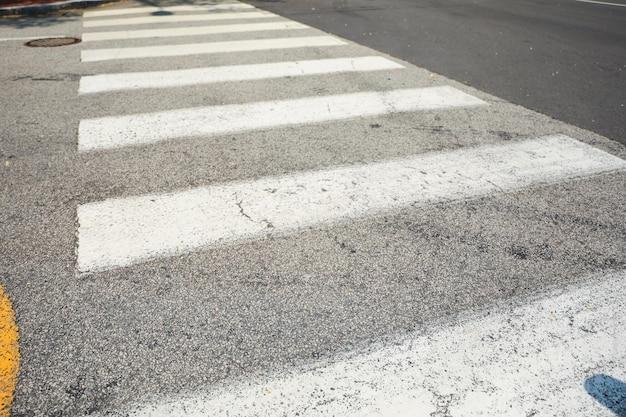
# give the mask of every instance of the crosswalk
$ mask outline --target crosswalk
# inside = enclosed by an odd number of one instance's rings
[[[83,15],[84,18],[99,18],[104,17],[154,13],[169,13],[192,12],[208,12],[224,10],[228,11],[239,10],[254,9],[253,6],[243,3],[225,3],[223,4],[201,5],[187,5],[165,6],[148,6],[102,10],[86,11]]]
[[[368,57],[342,58],[270,63],[247,65],[237,65],[199,68],[168,71],[159,71],[95,75],[82,77],[80,81],[79,93],[84,94],[122,90],[166,88],[249,80],[256,80],[324,74],[388,70],[404,68],[400,64],[383,57],[372,56]]]
[[[80,121],[78,142],[80,151],[103,149],[143,144],[189,137],[206,137],[215,135],[288,125],[304,124],[387,114],[397,112],[420,111],[484,105],[483,101],[452,88],[446,87],[432,87],[423,89],[409,89],[380,92],[369,92],[319,97],[307,97],[298,99],[184,109],[145,114],[110,117]],[[157,132],[153,129],[155,122],[162,126]]]
[[[233,0],[177,0],[162,8],[147,0],[123,0],[86,12],[83,18],[45,19],[55,27],[30,28],[27,33],[81,36],[83,42],[60,48],[27,48],[14,28],[14,41],[0,42],[4,72],[0,136],[0,281],[15,308],[15,318],[0,324],[0,340],[12,342],[0,355],[14,395],[14,416],[240,417],[245,416],[378,417],[561,416],[626,416],[626,147],[601,136],[538,113],[422,68],[420,62],[448,61],[412,45],[414,65],[338,36],[362,37],[361,30],[388,11],[370,10],[357,20],[333,11],[335,33],[319,32],[306,2],[286,1],[271,6],[293,13],[290,3],[300,3],[302,24]],[[386,38],[379,32],[368,36],[373,46]],[[5,330],[19,324],[19,339]]]
[[[495,416],[518,417],[527,415],[621,417],[626,411],[625,394],[617,383],[626,377],[626,352],[614,338],[626,330],[626,318],[620,313],[626,305],[626,273],[616,273],[606,277],[593,277],[592,284],[522,306],[486,315],[478,315],[432,334],[412,336],[390,346],[379,347],[356,357],[342,357],[337,362],[288,372],[278,372],[265,377],[255,376],[244,382],[239,381],[164,400],[138,401],[131,405],[126,415],[130,417],[270,416],[356,416],[423,417],[440,416],[463,417]],[[601,374],[586,377],[589,369],[613,369],[611,377]]]
[[[135,47],[90,49],[82,51],[81,58],[83,62],[130,59],[168,57],[173,57],[189,55],[226,53],[296,48],[345,45],[343,41],[330,36],[317,36],[313,37],[287,38],[279,38],[252,40],[214,42],[184,44],[178,45],[166,45]]]
[[[81,205],[78,209],[78,271],[91,272],[127,266],[150,259],[186,253],[243,239],[257,238],[269,233],[294,233],[303,227],[327,224],[352,218],[374,215],[402,207],[477,197],[497,192],[509,192],[524,187],[626,169],[626,161],[564,135],[534,137],[518,142],[462,148],[457,150],[423,154],[390,161],[383,161],[212,186],[163,194],[108,199]],[[457,109],[489,106],[488,102],[451,86],[435,86],[349,93],[178,109],[136,114],[126,114],[81,120],[78,134],[79,152],[105,151],[119,148],[149,146],[165,141],[172,142],[194,138],[207,140],[220,135],[388,115],[400,113],[427,111],[449,112]],[[345,41],[326,34],[298,35],[282,38],[256,38],[254,34],[307,27],[239,3],[225,3],[211,6],[174,6],[161,9],[146,7],[94,11],[85,14],[84,28],[133,25],[124,31],[84,32],[83,37],[88,43],[80,55],[83,62],[209,54],[236,54],[251,51],[318,48],[346,45]],[[338,73],[363,73],[404,70],[406,66],[383,56],[350,56],[346,57],[192,68],[121,73],[106,73],[84,76],[80,81],[79,93],[88,96],[111,92],[144,91],[189,86],[298,77]],[[271,22],[145,29],[135,29],[134,25],[216,21],[254,18],[271,19]],[[189,35],[218,34],[249,34],[247,39],[171,44],[168,39]],[[126,46],[118,42],[142,38],[157,38],[162,43],[146,46]],[[115,48],[98,48],[98,41],[118,41]],[[161,10],[175,15],[160,16],[133,16]]]
[[[406,159],[306,173],[196,189],[163,195],[152,195],[104,201],[80,206],[78,211],[80,247],[78,253],[79,270],[90,271],[128,265],[140,260],[190,251],[213,244],[301,228],[327,222],[373,214],[400,207],[475,197],[499,191],[506,192],[537,183],[556,181],[626,168],[625,161],[589,147],[564,136],[552,136],[506,146],[495,145],[422,155]]]
[[[136,17],[132,17],[117,19],[86,20],[83,25],[85,28],[118,26],[133,26],[145,24],[181,23],[196,22],[208,22],[229,20],[256,19],[272,18],[273,14],[266,12],[247,12],[245,13],[229,13],[203,14],[160,16]]]
[[[209,5],[143,6],[98,10],[84,13],[81,59],[85,71],[79,82],[79,98],[88,115],[79,122],[76,147],[80,157],[94,164],[115,159],[128,170],[141,170],[132,164],[145,162],[155,150],[220,153],[226,146],[255,154],[254,146],[263,143],[265,155],[275,153],[274,140],[306,154],[307,146],[326,134],[324,140],[353,147],[363,143],[360,154],[344,160],[338,155],[303,169],[273,169],[243,177],[211,178],[160,189],[167,181],[125,192],[123,187],[80,203],[77,208],[76,267],[78,274],[96,276],[125,268],[138,268],[181,255],[194,256],[276,236],[297,238],[301,232],[379,218],[390,213],[426,210],[430,207],[511,194],[526,190],[626,171],[626,160],[590,144],[574,129],[563,132],[537,126],[531,134],[482,138],[470,126],[481,126],[485,132],[498,132],[502,101],[452,82],[448,82],[390,57],[242,3],[229,2]],[[205,415],[216,407],[228,414],[234,403],[202,398],[191,405],[184,401],[135,412],[128,415]],[[397,145],[386,125],[401,126],[406,137],[417,131],[415,142],[430,134],[427,146],[413,143],[389,157],[379,150]],[[553,324],[542,316],[542,306],[484,323],[494,329],[523,315],[542,322],[548,335]],[[376,378],[378,367],[370,357],[365,364],[366,373],[353,371],[354,363],[344,363],[344,373],[331,370],[332,378]],[[441,337],[435,350],[422,346],[433,361],[456,345],[453,329]],[[402,400],[433,413],[438,400],[428,393],[419,401],[401,389]],[[514,380],[508,380],[492,392],[502,389],[519,406]],[[266,415],[275,415],[272,410],[294,414],[283,400],[271,403]],[[340,402],[329,415],[350,415],[351,405]],[[401,363],[425,352],[406,354],[394,350],[390,356]],[[239,398],[253,405],[256,393],[244,387]],[[194,179],[195,174],[183,164],[175,168],[185,178]],[[476,337],[471,347],[476,355],[481,354],[481,341]],[[305,379],[317,377],[306,372],[293,378],[302,385]],[[277,380],[272,383],[287,392],[290,381]],[[425,379],[433,369],[418,366],[417,370]],[[343,390],[352,392],[363,388],[356,381]],[[498,373],[493,367],[484,366],[485,378]],[[596,304],[598,318],[607,312],[600,302]],[[233,415],[250,415],[247,405]],[[456,330],[477,333],[477,325]],[[464,381],[469,402],[471,395],[468,379]],[[437,124],[424,129],[426,118]],[[502,343],[507,350],[516,350],[513,344]],[[544,335],[526,332],[540,341]],[[453,121],[457,131],[446,128]],[[379,141],[368,148],[367,140]],[[623,293],[623,274],[618,281]],[[538,399],[542,393],[529,390]]]
[[[272,22],[268,23],[238,24],[229,25],[178,28],[137,30],[131,31],[116,31],[94,32],[83,34],[82,42],[88,42],[123,39],[162,38],[203,35],[227,33],[289,30],[300,29],[306,29],[308,26],[295,22]]]

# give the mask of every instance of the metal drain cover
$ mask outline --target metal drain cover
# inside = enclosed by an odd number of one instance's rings
[[[31,47],[56,47],[70,45],[78,43],[82,40],[72,37],[52,37],[48,38],[36,39],[26,42],[25,45]]]

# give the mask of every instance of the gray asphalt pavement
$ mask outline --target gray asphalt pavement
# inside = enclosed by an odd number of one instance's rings
[[[598,276],[626,269],[626,174],[624,170],[579,175],[556,181],[548,177],[529,186],[467,198],[446,198],[433,203],[409,205],[341,220],[189,249],[183,246],[174,256],[159,254],[129,266],[88,273],[77,272],[78,207],[105,200],[164,193],[354,165],[490,145],[509,145],[552,134],[561,134],[625,160],[626,147],[599,134],[624,139],[624,110],[615,106],[624,98],[623,73],[615,65],[624,61],[623,34],[612,33],[620,14],[608,14],[604,30],[580,39],[580,56],[593,48],[596,57],[574,67],[573,50],[548,59],[532,57],[549,55],[563,38],[544,34],[545,21],[512,36],[510,25],[527,24],[513,12],[484,12],[477,23],[473,7],[396,6],[393,0],[385,6],[372,2],[325,5],[322,1],[262,3],[266,7],[358,42],[335,46],[81,62],[81,50],[327,35],[316,28],[271,32],[235,33],[89,42],[57,48],[27,48],[21,40],[0,42],[0,253],[0,281],[13,301],[20,330],[21,367],[14,408],[14,416],[125,415],[130,403],[199,392],[218,384],[265,372],[277,372],[335,358],[338,354],[365,349],[373,343],[392,342],[411,332],[423,332],[477,311],[523,302],[544,292],[584,284]],[[316,123],[302,123],[209,135],[193,135],[152,143],[82,152],[77,148],[81,120],[193,108],[446,85],[487,102],[485,106],[396,113],[391,103],[387,113]],[[77,95],[81,77],[100,74],[169,70],[363,56],[381,56],[406,67],[398,70],[313,75]],[[87,32],[252,23],[242,20],[83,28],[80,13],[43,19],[0,20],[0,38],[61,34],[80,37]],[[575,11],[589,21],[601,19],[599,9],[557,1],[548,7]],[[607,67],[605,83],[591,87],[578,81]],[[489,21],[502,20],[502,39],[487,33]],[[509,171],[523,182],[526,172],[513,166]],[[502,53],[499,67],[489,57]],[[111,7],[147,6],[125,2]],[[555,11],[549,19],[567,19]],[[546,116],[517,104],[545,111]],[[169,129],[157,123],[155,132]]]
[[[250,3],[400,58],[473,87],[571,124],[590,130],[626,144],[626,7],[572,0],[443,0],[309,0],[305,1],[289,0],[271,1],[257,0]],[[625,4],[622,0],[607,3]]]

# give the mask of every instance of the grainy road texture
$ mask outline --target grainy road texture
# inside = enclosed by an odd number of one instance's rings
[[[626,149],[619,143],[432,72],[425,61],[416,66],[397,57],[257,9],[221,4],[220,8],[190,2],[163,9],[146,3],[123,3],[78,15],[0,21],[0,38],[71,34],[88,41],[59,48],[27,48],[23,39],[0,41],[0,281],[13,302],[20,331],[21,366],[14,407],[14,416],[129,415],[138,404],[157,405],[181,398],[202,398],[216,388],[253,384],[263,372],[279,377],[329,363],[382,346],[418,338],[421,347],[429,343],[419,334],[458,334],[457,340],[437,342],[481,353],[480,341],[509,349],[511,363],[523,363],[523,354],[508,342],[497,345],[464,333],[481,314],[497,314],[493,326],[519,314],[509,308],[564,291],[571,295],[551,301],[563,336],[555,351],[565,349],[589,331],[590,343],[575,368],[547,357],[544,369],[560,366],[581,410],[612,411],[584,388],[586,380],[624,380],[615,367],[624,362],[623,345],[614,343],[623,315],[603,323],[604,301],[618,296],[610,284],[579,290],[614,279],[623,292],[622,272],[626,266]],[[470,413],[455,393],[467,392],[468,382],[462,378],[420,411]],[[586,300],[599,329],[569,325],[567,301]],[[530,400],[522,411],[528,415],[573,415],[564,407],[538,409]],[[530,395],[537,395],[547,377],[522,379]],[[503,330],[524,339],[534,328],[516,326]],[[529,315],[544,324],[554,314],[551,309]],[[541,83],[532,86],[532,94],[547,94]],[[285,390],[285,404],[300,401]],[[421,390],[435,382],[413,380]],[[597,346],[607,347],[600,359],[594,353]],[[448,372],[464,372],[462,362]]]

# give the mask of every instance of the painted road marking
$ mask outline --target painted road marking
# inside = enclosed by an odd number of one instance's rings
[[[128,39],[153,38],[174,37],[216,34],[252,32],[259,31],[268,31],[287,30],[308,29],[309,27],[303,24],[292,21],[282,21],[278,22],[242,24],[207,26],[192,26],[180,28],[151,29],[139,30],[82,33],[82,42]]]
[[[518,307],[503,307],[487,314],[472,314],[461,318],[456,325],[437,329],[427,334],[409,335],[394,345],[378,347],[365,353],[349,355],[327,364],[257,376],[249,379],[205,388],[206,392],[130,406],[122,414],[129,417],[253,416],[420,417],[436,416],[465,417],[492,416],[506,417],[531,416],[579,416],[614,417],[626,412],[626,404],[614,414],[593,398],[584,388],[600,374],[610,375],[613,380],[626,381],[626,345],[623,341],[626,324],[626,274],[622,271],[605,276],[592,276],[589,284]],[[615,387],[605,386],[603,394],[618,401],[623,394]]]
[[[622,7],[626,7],[626,4],[622,4],[606,2],[590,0],[576,0],[576,1],[585,3],[589,3],[603,5],[613,6]]]
[[[250,5],[242,3],[224,3],[226,4],[206,5],[184,5],[165,7],[152,6],[128,8],[123,8],[106,10],[88,11],[83,13],[83,18],[91,18],[137,14],[160,12],[170,13],[185,12],[196,12],[220,10],[254,9],[254,7]]]
[[[62,37],[69,36],[71,35],[54,35],[38,36],[34,35],[36,36],[17,37],[11,38],[0,38],[0,42],[9,41],[19,41],[35,39],[44,39]]]
[[[242,19],[250,19],[277,18],[277,15],[263,11],[242,11],[242,12],[206,14],[176,15],[139,17],[115,19],[83,20],[83,28],[94,27],[117,26],[148,24],[179,23],[188,22],[215,21]]]
[[[174,45],[164,45],[141,47],[118,48],[85,50],[81,51],[81,61],[88,62],[121,59],[127,59],[180,56],[202,54],[227,53],[251,51],[260,51],[278,49],[286,49],[327,46],[339,46],[347,44],[333,36],[321,36],[282,38],[230,41],[186,44]]]
[[[254,181],[229,183],[167,194],[159,194],[107,200],[78,206],[78,270],[82,272],[102,270],[125,266],[152,258],[187,253],[197,249],[243,239],[261,237],[269,233],[284,233],[307,227],[375,214],[403,207],[482,196],[497,192],[508,192],[539,183],[551,183],[573,178],[626,169],[626,161],[565,136],[557,135],[503,145],[490,145],[436,153],[428,153],[404,159],[301,173],[279,177],[269,177]],[[283,118],[287,113],[278,112]]]
[[[192,108],[142,114],[117,116],[83,120],[79,123],[78,151],[85,151],[147,144],[166,140],[199,137],[301,124],[307,124],[401,112],[421,111],[487,105],[484,101],[451,87],[438,87],[394,90],[381,92],[367,92],[326,96],[317,96],[286,100],[229,105]]]
[[[141,72],[133,73],[104,74],[84,77],[80,79],[79,94],[148,88],[158,88],[177,87],[212,83],[279,78],[289,76],[294,77],[311,75],[350,72],[360,72],[397,69],[405,68],[401,65],[384,57],[371,56],[365,57],[326,59],[283,62],[247,65],[221,66],[168,71]]]
[[[15,318],[14,312],[9,299],[3,288],[0,285],[0,417],[9,417],[11,413],[11,408],[16,385],[19,366],[19,346],[18,329]]]

